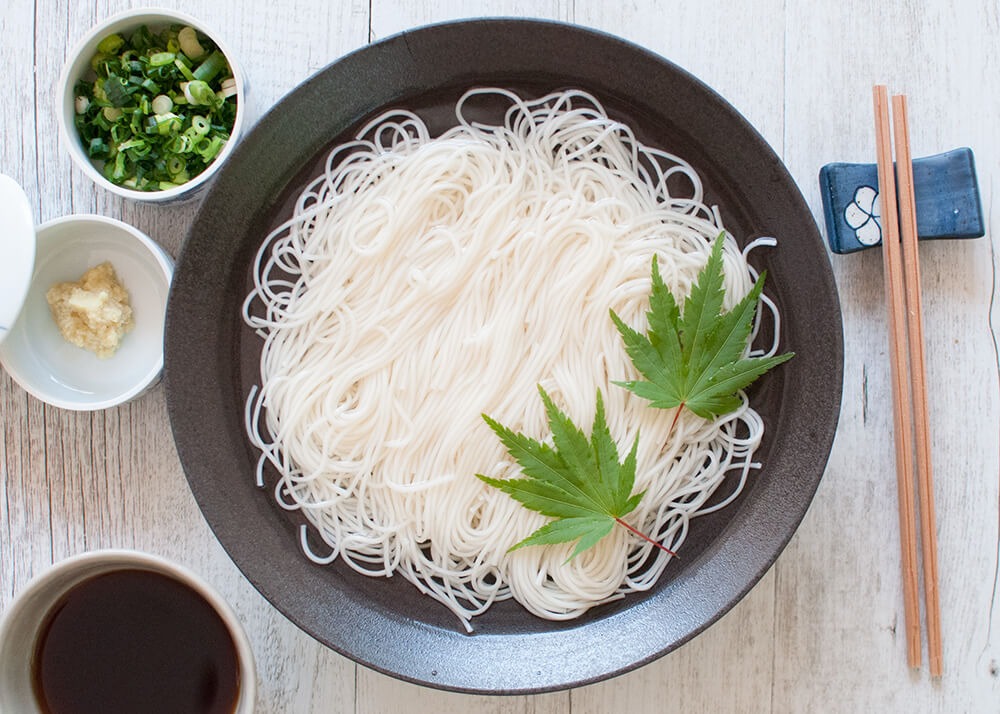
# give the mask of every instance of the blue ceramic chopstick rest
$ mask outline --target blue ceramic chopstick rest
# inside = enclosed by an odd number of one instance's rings
[[[985,235],[985,224],[972,151],[967,147],[913,160],[914,188],[918,238],[923,239],[975,238]],[[881,243],[881,221],[876,164],[831,163],[820,169],[819,180],[828,239],[832,251],[841,254],[855,252]]]

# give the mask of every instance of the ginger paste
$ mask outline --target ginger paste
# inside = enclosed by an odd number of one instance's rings
[[[111,263],[105,262],[87,270],[77,282],[65,282],[53,284],[45,295],[51,312],[63,338],[73,344],[91,351],[102,359],[110,358],[118,348],[124,335],[134,327],[134,321],[127,291],[119,280]]]

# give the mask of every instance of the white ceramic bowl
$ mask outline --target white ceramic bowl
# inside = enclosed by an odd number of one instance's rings
[[[149,202],[172,202],[192,197],[200,187],[204,186],[226,160],[241,137],[245,112],[245,91],[243,74],[231,51],[220,40],[218,34],[208,28],[201,21],[179,12],[158,8],[144,8],[122,12],[97,25],[84,37],[68,55],[57,87],[56,108],[57,118],[62,139],[76,165],[101,187],[122,197]],[[226,57],[236,82],[238,108],[229,140],[213,162],[200,174],[178,187],[162,191],[140,191],[117,185],[105,178],[89,157],[74,125],[75,107],[74,85],[90,70],[90,62],[100,41],[113,33],[129,33],[145,23],[154,32],[167,25],[176,23],[191,26],[211,38]]]
[[[208,583],[196,574],[161,557],[128,550],[105,550],[82,554],[59,562],[36,577],[21,591],[0,620],[0,711],[23,714],[41,713],[32,689],[31,667],[36,638],[52,606],[72,587],[85,580],[109,572],[128,569],[148,570],[169,576],[195,590],[215,609],[231,634],[236,648],[240,671],[240,694],[233,714],[250,714],[254,709],[256,694],[256,670],[250,643],[241,624],[229,605]]]
[[[49,221],[38,228],[34,273],[20,314],[0,347],[0,362],[17,383],[34,396],[52,405],[71,410],[98,410],[128,401],[142,393],[159,379],[163,363],[163,332],[166,304],[173,271],[173,261],[157,244],[139,230],[117,220],[95,215],[75,215]],[[135,326],[123,339],[120,348],[111,358],[104,359],[63,339],[51,314],[45,295],[52,283],[78,280],[86,270],[107,260],[111,262],[129,295]]]

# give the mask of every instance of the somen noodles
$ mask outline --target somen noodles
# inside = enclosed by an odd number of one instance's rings
[[[254,266],[255,287],[244,302],[244,317],[263,339],[259,386],[247,400],[248,437],[261,452],[257,481],[263,486],[266,463],[278,472],[274,493],[282,507],[302,510],[327,548],[315,553],[302,530],[302,549],[317,563],[339,558],[362,574],[387,576],[397,573],[468,621],[498,600],[513,597],[538,617],[565,619],[654,584],[671,557],[620,527],[571,562],[572,543],[506,550],[549,520],[475,478],[476,472],[499,478],[517,476],[518,468],[480,416],[484,412],[508,427],[542,440],[548,433],[538,383],[578,425],[593,421],[596,389],[604,394],[609,428],[623,454],[641,430],[635,490],[647,492],[627,523],[675,551],[728,472],[733,482],[712,511],[734,499],[747,479],[764,424],[744,398],[740,410],[711,421],[684,412],[671,433],[674,411],[658,409],[610,382],[637,377],[609,315],[609,307],[635,328],[644,330],[653,255],[676,298],[687,294],[723,225],[718,211],[703,204],[700,178],[683,159],[639,143],[628,127],[609,118],[594,96],[571,89],[529,101],[500,88],[469,90],[455,106],[458,125],[434,139],[416,114],[396,109],[379,117],[329,154],[324,170],[297,198],[293,216],[264,240]],[[733,239],[727,236],[724,255],[726,310],[747,293],[756,275]],[[503,123],[483,124],[467,119],[467,109],[484,93],[510,101]]]

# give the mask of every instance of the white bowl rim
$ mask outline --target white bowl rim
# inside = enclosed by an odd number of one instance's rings
[[[163,354],[162,342],[158,360],[137,384],[125,391],[111,397],[90,402],[84,401],[67,401],[54,396],[40,389],[16,368],[12,368],[4,361],[3,366],[10,376],[26,391],[47,404],[72,411],[97,411],[126,403],[140,394],[154,382],[163,370]],[[95,214],[72,214],[44,222],[37,228],[36,236],[46,230],[63,224],[78,222],[111,225],[124,230],[138,240],[149,252],[161,269],[168,288],[172,281],[173,267],[163,249],[144,233],[133,226],[117,219]]]
[[[154,203],[176,200],[193,191],[210,179],[233,151],[241,135],[244,121],[245,105],[244,80],[242,70],[229,48],[220,40],[217,32],[198,19],[183,12],[161,7],[145,7],[126,10],[110,16],[96,25],[79,40],[67,55],[56,86],[55,107],[60,134],[74,163],[100,187],[125,198]],[[67,123],[64,110],[66,93],[71,93],[76,80],[69,77],[70,69],[89,43],[107,31],[109,27],[122,21],[148,15],[159,15],[194,27],[210,37],[226,58],[237,85],[237,110],[230,138],[217,157],[207,166],[203,172],[177,187],[161,191],[138,191],[114,184],[102,175],[83,151],[82,143],[74,127]]]
[[[90,563],[121,566],[108,571],[132,567],[170,573],[175,579],[192,588],[212,606],[223,620],[234,641],[241,670],[241,695],[249,704],[249,710],[255,709],[257,678],[256,665],[251,644],[244,628],[232,607],[206,579],[184,566],[162,556],[137,550],[118,548],[109,548],[75,554],[53,563],[31,578],[27,584],[18,592],[12,602],[0,616],[0,636],[7,632],[11,621],[17,614],[15,604],[46,588],[48,583],[62,573]]]

